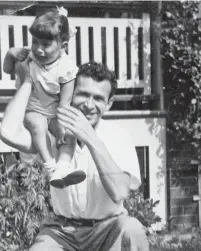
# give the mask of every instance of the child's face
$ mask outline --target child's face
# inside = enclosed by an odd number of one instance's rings
[[[52,40],[42,39],[32,36],[32,52],[37,60],[42,64],[49,64],[55,61],[60,55],[64,47],[63,46],[61,42],[56,40]]]

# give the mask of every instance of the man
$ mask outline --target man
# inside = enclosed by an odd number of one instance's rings
[[[74,157],[71,164],[73,168],[81,168],[87,175],[86,180],[79,184],[62,189],[50,187],[51,197],[54,210],[57,216],[56,218],[47,222],[42,226],[39,234],[29,251],[46,251],[50,250],[57,251],[75,251],[79,250],[84,251],[149,251],[148,242],[143,227],[137,219],[128,216],[126,211],[123,206],[124,199],[128,196],[130,189],[137,189],[140,184],[140,175],[138,162],[134,146],[129,137],[122,128],[111,126],[109,122],[102,120],[103,113],[112,107],[114,94],[117,84],[114,74],[101,64],[93,63],[81,65],[75,80],[75,88],[72,102],[72,106],[66,106],[58,109],[58,122],[72,132],[78,140]],[[26,107],[32,86],[29,76],[29,71],[28,62],[25,61],[20,64],[17,70],[23,84],[15,96],[6,109],[1,128],[1,136],[4,142],[20,150],[31,154],[35,152],[30,132],[23,125],[23,121]],[[52,146],[56,154],[55,142],[51,134]]]

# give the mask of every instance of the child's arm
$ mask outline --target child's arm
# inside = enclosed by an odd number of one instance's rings
[[[72,100],[74,89],[74,80],[71,80],[70,82],[63,84],[61,84],[60,100],[60,102],[59,106],[63,106],[61,105],[68,103],[70,104]]]
[[[74,89],[74,80],[71,80],[70,82],[63,84],[61,84],[60,101],[60,102],[59,106],[61,107],[66,104],[70,104],[72,100]],[[66,130],[65,129],[62,125],[58,124],[57,125],[57,131],[58,129],[57,138],[57,144],[60,144],[65,143],[65,139],[64,139],[66,134]],[[71,139],[73,135],[72,134],[71,137],[67,131],[68,137],[69,135]],[[70,141],[72,140],[70,139],[69,139]]]
[[[3,71],[8,74],[15,72],[15,65],[16,61],[22,61],[28,56],[29,50],[25,48],[10,48],[5,57],[3,65]]]

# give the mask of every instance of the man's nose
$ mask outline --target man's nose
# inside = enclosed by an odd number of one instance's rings
[[[91,97],[87,99],[85,103],[85,107],[90,110],[94,108],[95,105],[93,97]]]

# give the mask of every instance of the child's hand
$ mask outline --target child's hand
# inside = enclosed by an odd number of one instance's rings
[[[19,77],[22,84],[24,82],[28,82],[32,83],[31,79],[30,74],[29,62],[31,61],[30,57],[28,57],[22,62],[18,61],[17,63],[16,61],[15,68],[16,73]]]
[[[24,47],[25,48],[12,48],[11,47],[10,52],[12,56],[12,57],[18,61],[24,61],[27,57],[30,51],[28,48]]]

